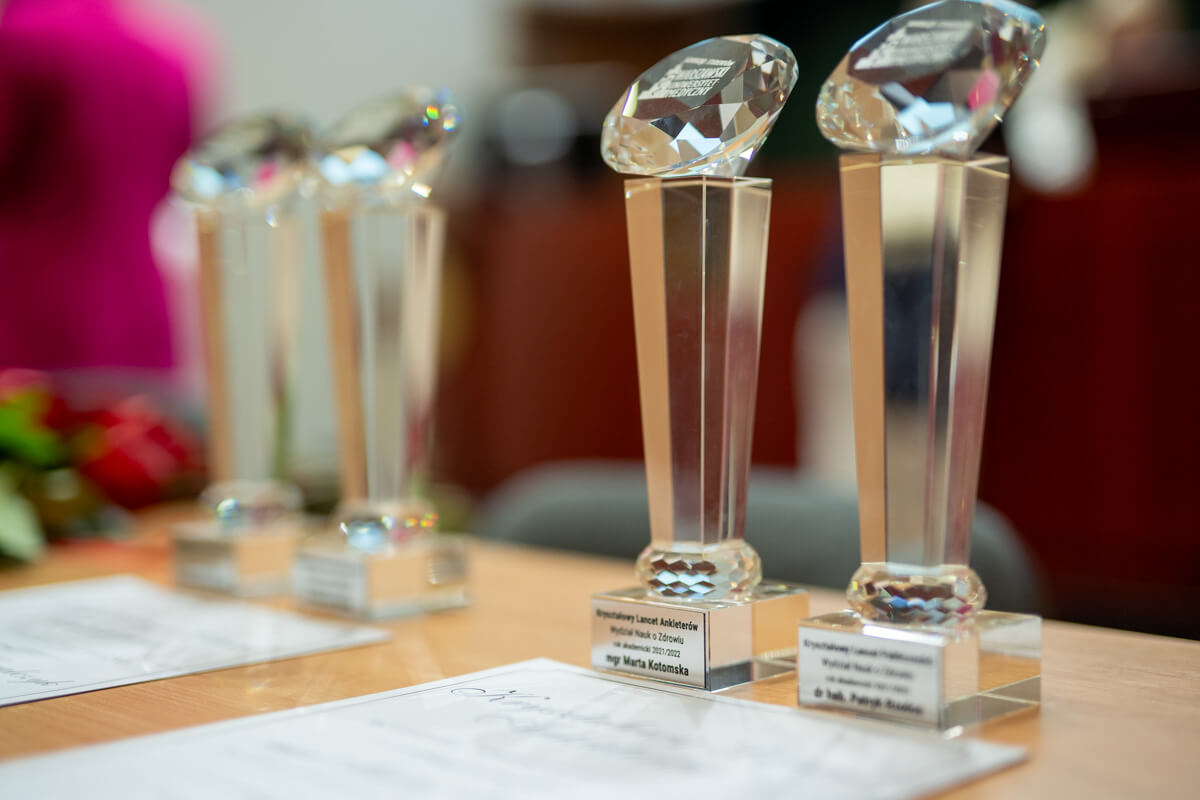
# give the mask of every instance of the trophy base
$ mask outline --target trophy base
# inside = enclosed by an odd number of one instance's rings
[[[908,627],[868,622],[849,610],[803,620],[800,624],[797,663],[797,683],[799,704],[852,711],[861,716],[886,719],[947,731],[1018,712],[1036,710],[1040,704],[1041,617],[983,610],[972,622],[959,628]]]
[[[242,597],[260,597],[286,593],[290,590],[293,562],[301,523],[297,521],[277,522],[265,526],[232,532],[220,529],[216,522],[201,521],[177,524],[171,532],[175,580],[179,585],[230,594]]]
[[[427,534],[376,552],[367,552],[347,545],[344,539],[319,538],[302,546],[296,558],[294,576],[294,593],[301,602],[310,606],[367,620],[376,620],[467,606],[466,581],[467,562],[465,541],[462,536]]]
[[[781,674],[795,669],[795,627],[809,612],[809,592],[793,584],[763,582],[743,599],[715,601],[672,601],[648,594],[644,587],[595,594],[592,598],[592,642],[591,661],[593,669],[715,691]]]

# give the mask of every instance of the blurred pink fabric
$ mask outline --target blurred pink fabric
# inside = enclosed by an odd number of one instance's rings
[[[167,191],[171,166],[190,146],[192,117],[186,48],[169,45],[170,34],[158,35],[125,4],[113,0],[11,0],[0,8],[0,365],[52,369],[87,367],[169,368],[172,363],[171,329],[162,279],[152,260],[149,227],[152,212]]]

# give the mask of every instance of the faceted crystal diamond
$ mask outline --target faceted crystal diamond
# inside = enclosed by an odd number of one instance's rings
[[[638,576],[651,593],[672,599],[685,600],[716,600],[739,596],[753,589],[761,580],[761,563],[755,550],[740,538],[711,547],[702,548],[695,552],[669,552],[650,546],[639,557],[636,568]]]
[[[754,34],[707,39],[666,57],[639,77],[610,111],[603,126],[601,150],[605,162],[617,172],[655,176],[702,175],[739,177],[764,141],[796,81],[796,63],[790,48],[768,37]]]
[[[882,563],[865,563],[853,575],[846,595],[852,607],[865,620],[914,625],[951,626],[970,621],[986,604],[987,593],[977,574],[967,566],[945,565],[938,567],[911,567]]]
[[[252,116],[227,123],[208,136],[179,161],[172,174],[172,188],[185,200],[205,206],[234,202],[249,207],[261,208],[277,202],[293,190],[305,174],[311,152],[312,134],[304,123],[288,115],[276,113]]]
[[[996,125],[1036,69],[1045,45],[1045,28],[1041,17],[1029,8],[1007,0],[942,0],[890,20],[857,42],[825,82],[816,103],[816,118],[823,135],[841,148],[908,155],[933,154],[964,159],[974,152]]]
[[[436,91],[426,88],[410,88],[401,94],[372,101],[355,109],[333,126],[325,138],[320,168],[325,179],[335,187],[349,184],[378,185],[386,189],[407,187],[420,196],[427,197],[431,191],[431,185],[444,162],[447,146],[461,125],[461,116],[447,90]]]

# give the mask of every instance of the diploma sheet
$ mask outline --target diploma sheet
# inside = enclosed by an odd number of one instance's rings
[[[387,640],[387,632],[373,628],[313,619],[240,601],[225,600],[169,590],[131,576],[117,576],[0,592],[0,706],[192,673],[259,662]]]
[[[935,791],[1023,760],[1023,750],[966,738],[950,739],[790,708],[715,696],[687,689],[615,679],[548,660],[536,660],[399,690],[0,764],[0,794],[7,797],[70,798],[284,798],[604,798],[712,797],[905,798]]]

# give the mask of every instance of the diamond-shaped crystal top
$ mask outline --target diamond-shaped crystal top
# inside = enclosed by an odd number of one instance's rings
[[[641,75],[628,89],[606,117],[602,133],[601,153],[606,163],[616,171],[629,174],[659,176],[704,175],[739,177],[764,141],[796,81],[796,61],[789,48],[769,37],[752,34],[708,39],[669,55]]]
[[[241,200],[247,207],[262,207],[278,201],[297,187],[307,168],[312,146],[312,134],[306,123],[286,114],[274,113],[251,116],[231,121],[211,133],[178,162],[172,174],[172,187],[184,200],[203,205],[223,204],[231,200]]]
[[[444,162],[447,146],[461,126],[461,115],[447,91],[415,87],[396,95],[369,102],[356,108],[334,125],[324,139],[320,169],[327,182],[334,186],[353,184],[396,188],[406,185],[419,195],[427,197],[431,190],[430,186]]]
[[[856,42],[821,88],[816,107],[817,123],[824,136],[841,148],[907,155],[933,154],[957,158],[968,158],[991,132],[1036,69],[1045,45],[1045,25],[1035,11],[1010,0],[942,0],[890,20]]]

